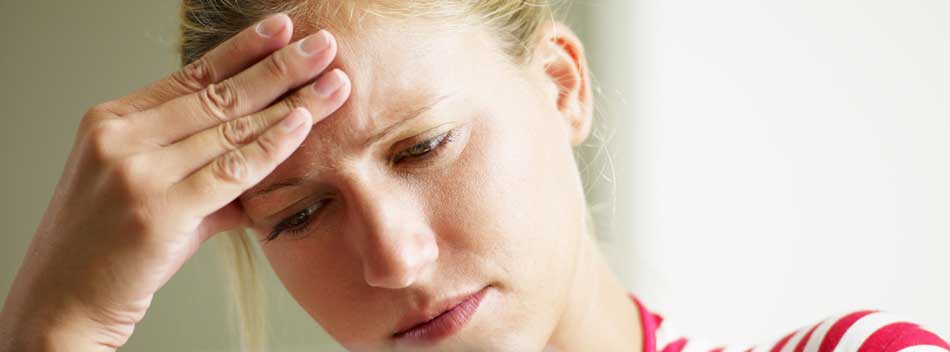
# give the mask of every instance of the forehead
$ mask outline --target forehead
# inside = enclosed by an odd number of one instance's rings
[[[352,83],[351,95],[343,106],[315,128],[305,145],[316,149],[322,144],[333,145],[340,149],[366,138],[370,134],[396,122],[411,112],[442,96],[473,94],[485,80],[486,72],[505,64],[494,40],[478,27],[457,25],[440,21],[420,19],[406,20],[389,19],[368,15],[356,29],[335,30],[331,25],[326,27],[337,39],[338,53],[329,69],[339,68],[348,75]],[[295,32],[294,41],[316,31],[316,29]],[[321,134],[321,138],[313,138],[316,131]]]

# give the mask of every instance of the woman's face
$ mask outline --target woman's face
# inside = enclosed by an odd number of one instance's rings
[[[542,65],[515,66],[500,50],[496,37],[482,29],[421,22],[396,24],[378,20],[354,35],[337,35],[339,53],[334,64],[349,75],[353,90],[346,104],[332,116],[317,124],[299,150],[270,176],[240,198],[274,270],[297,302],[331,335],[348,349],[377,351],[428,348],[443,350],[540,350],[555,329],[572,287],[579,242],[586,233],[582,188],[572,154],[572,141],[579,131],[566,117],[557,79]],[[468,296],[485,288],[481,303],[466,325],[450,336],[424,342],[395,334],[444,310],[453,298]],[[276,228],[282,232],[270,240]]]

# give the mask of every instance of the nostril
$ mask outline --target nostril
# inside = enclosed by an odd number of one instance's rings
[[[364,271],[364,277],[366,282],[369,286],[381,288],[394,289],[398,289],[408,287],[414,282],[414,278],[409,271],[399,272],[380,272],[367,267]]]

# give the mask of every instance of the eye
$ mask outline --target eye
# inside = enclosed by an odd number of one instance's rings
[[[329,201],[327,200],[322,200],[317,203],[295,213],[281,221],[275,226],[267,237],[265,242],[269,242],[275,239],[283,233],[288,233],[288,235],[298,235],[307,230],[308,226],[312,223],[313,218],[318,211]]]
[[[453,141],[454,139],[454,130],[450,130],[430,139],[421,142],[401,151],[394,156],[392,160],[392,164],[398,164],[408,158],[419,158],[425,156],[431,152],[440,150],[439,149],[443,146]]]

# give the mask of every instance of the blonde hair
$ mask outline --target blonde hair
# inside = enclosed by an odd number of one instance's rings
[[[394,0],[183,0],[180,10],[181,30],[179,50],[182,66],[186,65],[245,28],[270,15],[282,12],[294,18],[295,32],[314,32],[318,25],[339,32],[348,32],[358,28],[362,18],[368,15],[391,18],[428,18],[450,20],[453,24],[471,23],[486,25],[498,35],[504,50],[513,59],[520,61],[526,59],[532,48],[534,34],[544,21],[555,17],[558,0],[470,0],[462,1],[416,0],[412,1]]]
[[[428,18],[449,20],[453,23],[484,25],[499,37],[502,49],[514,63],[525,63],[530,59],[536,32],[545,21],[558,15],[555,0],[468,0],[464,1],[422,0],[408,1],[396,0],[184,0],[180,8],[181,26],[180,44],[178,48],[182,66],[187,65],[229,38],[267,16],[277,13],[285,13],[294,19],[295,31],[306,33],[315,31],[316,26],[324,26],[338,33],[352,31],[358,27],[363,17],[369,15],[390,18]],[[254,234],[239,230],[219,235],[224,238],[222,250],[236,308],[241,350],[248,351],[267,351],[265,308],[266,296],[260,280],[254,246]],[[591,215],[589,211],[585,220],[592,224]]]

